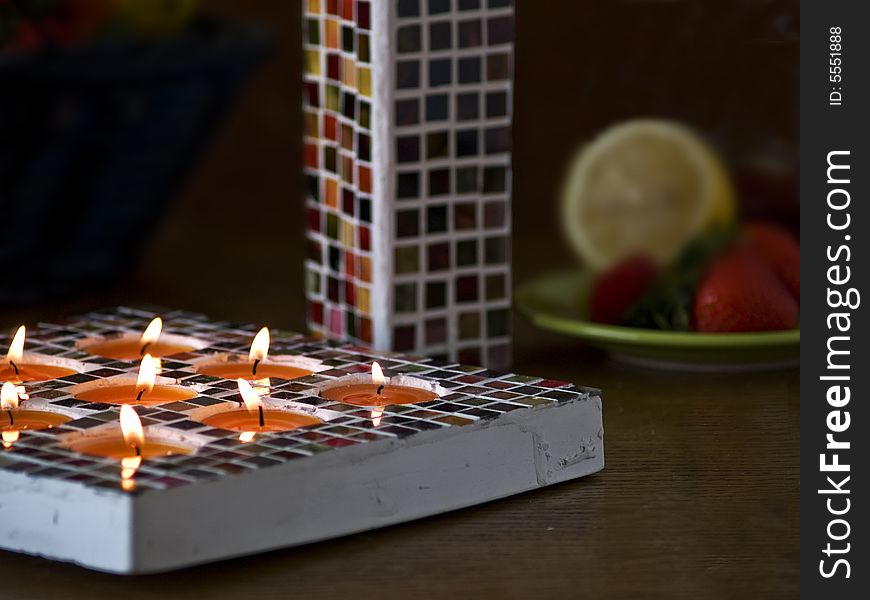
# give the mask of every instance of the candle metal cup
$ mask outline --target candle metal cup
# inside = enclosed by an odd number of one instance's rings
[[[312,374],[311,370],[297,366],[271,361],[264,361],[258,364],[255,371],[254,363],[246,361],[238,360],[226,360],[205,362],[197,367],[197,372],[204,375],[228,379],[242,378],[248,380],[255,380],[271,378],[278,378],[288,380],[306,376]]]
[[[263,422],[261,426],[259,413],[242,409],[223,411],[203,418],[201,422],[211,427],[243,432],[266,432],[287,431],[306,426],[320,424],[322,420],[314,416],[277,409],[263,409]]]
[[[3,446],[9,448],[18,438],[21,431],[49,429],[64,424],[72,419],[68,416],[52,412],[17,408],[5,410],[0,415],[0,432]]]
[[[195,391],[181,386],[156,384],[150,391],[145,391],[139,396],[141,389],[134,384],[126,384],[124,385],[96,387],[76,393],[74,397],[79,400],[98,403],[117,404],[129,404],[150,406],[192,399],[199,395]]]
[[[146,442],[135,448],[126,441],[120,431],[110,434],[90,436],[84,436],[69,442],[69,447],[73,450],[82,454],[112,458],[118,460],[138,455],[145,459],[181,454],[190,454],[194,453],[194,448],[180,443],[160,439],[146,438]]]
[[[25,353],[19,361],[10,361],[6,359],[0,359],[0,381],[10,381],[18,383],[24,383],[36,381],[46,381],[69,376],[78,372],[74,368],[76,361],[58,359],[52,357],[35,354]]]
[[[124,404],[149,406],[189,400],[198,396],[198,392],[195,388],[176,385],[174,379],[159,376],[151,389],[139,384],[135,376],[119,376],[85,383],[74,386],[69,390],[73,397],[79,400],[90,402],[120,405]]]
[[[162,333],[158,340],[147,344],[142,343],[140,332],[100,338],[89,338],[76,343],[79,349],[89,354],[117,360],[131,361],[140,359],[146,352],[154,357],[165,357],[197,350],[204,348],[206,343],[195,338]]]
[[[431,401],[437,399],[438,395],[432,391],[416,387],[387,384],[382,385],[371,383],[366,384],[351,384],[332,387],[323,391],[321,397],[330,400],[358,406],[371,407],[380,407],[399,404],[413,404]]]

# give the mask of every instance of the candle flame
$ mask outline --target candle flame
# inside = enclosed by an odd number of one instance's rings
[[[239,391],[248,411],[254,413],[258,412],[258,409],[263,405],[260,397],[250,384],[250,383],[240,377],[237,380]]]
[[[133,407],[129,405],[122,405],[120,412],[120,425],[125,443],[134,448],[140,449],[144,444],[145,437],[141,421],[138,415]]]
[[[380,366],[377,362],[372,362],[372,381],[374,384],[381,385],[386,383],[386,379],[384,375],[383,371]]]
[[[121,487],[126,491],[133,491],[136,487],[136,483],[133,478],[142,462],[142,457],[138,455],[137,456],[125,457],[121,459]]]
[[[2,444],[4,448],[10,448],[14,442],[18,440],[20,435],[20,432],[16,430],[8,430],[2,432]]]
[[[155,317],[150,323],[141,336],[140,341],[143,346],[155,343],[159,338],[161,334],[163,325],[161,317]]]
[[[156,378],[161,369],[161,362],[159,358],[154,358],[149,354],[145,354],[142,359],[137,379],[136,389],[140,391],[143,390],[147,393],[151,392],[156,382]]]
[[[254,391],[260,396],[267,396],[269,392],[271,385],[270,378],[265,378],[252,381]]]
[[[250,431],[242,432],[239,436],[239,441],[243,443],[247,443],[253,440],[257,432]]]
[[[18,390],[14,384],[10,382],[5,382],[0,390],[0,407],[4,410],[17,409],[19,405],[19,395]]]
[[[374,407],[371,412],[371,418],[373,426],[377,427],[380,425],[384,411],[383,407]]]
[[[21,325],[18,329],[9,347],[7,354],[7,360],[13,362],[20,362],[23,357],[23,352],[26,334],[26,329],[24,325]]]
[[[266,359],[270,345],[270,335],[268,327],[263,327],[256,335],[251,346],[249,356],[249,362],[262,361]]]

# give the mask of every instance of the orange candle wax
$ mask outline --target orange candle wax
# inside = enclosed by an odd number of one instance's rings
[[[321,397],[330,400],[358,406],[371,407],[379,407],[397,404],[412,404],[426,402],[437,399],[438,395],[429,390],[410,386],[406,386],[386,384],[382,386],[374,383],[360,383],[356,384],[341,385],[327,389],[321,392]]]
[[[45,381],[65,377],[76,373],[74,369],[52,364],[45,364],[35,359],[34,355],[24,355],[21,361],[15,361],[14,366],[7,361],[0,362],[0,380],[21,383],[36,381]]]
[[[270,361],[259,363],[254,374],[254,363],[241,360],[236,361],[218,361],[204,363],[197,367],[197,372],[204,375],[228,379],[235,379],[240,378],[248,380],[256,380],[270,378],[293,379],[313,374],[310,370],[295,366]]]
[[[74,397],[78,400],[112,404],[135,404],[148,406],[187,400],[197,397],[197,392],[189,388],[173,385],[155,384],[150,391],[144,391],[139,399],[137,398],[142,388],[133,383],[120,383],[116,385],[107,385],[91,387],[75,393]]]
[[[128,458],[137,455],[135,450],[122,436],[119,431],[116,435],[106,436],[85,436],[69,443],[69,447],[79,453],[118,459]],[[156,439],[147,439],[144,443],[138,446],[140,456],[144,459],[181,454],[192,454],[193,450],[191,447],[172,442]]]
[[[46,429],[58,426],[71,420],[68,416],[51,412],[23,409],[6,409],[0,415],[0,430],[3,446],[8,447],[17,440],[21,431]]]
[[[263,426],[260,425],[259,413],[256,411],[252,412],[245,409],[239,409],[217,413],[203,419],[203,423],[212,427],[242,432],[261,432],[288,431],[301,427],[322,423],[321,419],[309,415],[275,409],[263,409]]]
[[[194,344],[168,339],[161,339],[146,346],[136,334],[114,338],[109,338],[102,340],[86,341],[79,345],[81,350],[90,354],[118,360],[132,361],[140,359],[145,352],[155,357],[163,357],[188,352],[197,348]]]

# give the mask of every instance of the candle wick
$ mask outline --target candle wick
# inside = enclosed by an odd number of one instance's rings
[[[13,360],[8,361],[14,370],[16,376],[19,376],[20,374],[19,369]]]
[[[151,344],[151,342],[148,342],[144,344],[140,350],[140,356],[144,356],[144,355]]]
[[[253,362],[252,373],[255,377],[256,375],[257,369],[261,359],[257,358],[259,359],[255,359],[254,364]]]
[[[133,443],[132,446],[135,452],[135,456],[137,457],[141,456],[141,451],[138,445],[138,444]]]
[[[262,405],[258,407],[259,411],[259,425],[261,428],[265,426],[264,413]]]
[[[12,412],[10,408],[7,412],[10,426],[13,426],[14,424],[14,417]]]
[[[140,402],[143,395],[145,391],[145,388],[142,388],[138,393],[137,397],[136,398],[136,402]]]
[[[379,398],[385,386],[383,385],[385,384],[381,384],[377,389],[376,394]]]

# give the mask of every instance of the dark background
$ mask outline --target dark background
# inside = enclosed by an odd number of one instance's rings
[[[568,161],[581,143],[611,123],[634,117],[663,116],[694,124],[725,152],[743,185],[743,205],[751,214],[769,214],[796,228],[797,218],[796,176],[798,53],[798,8],[796,0],[691,1],[687,0],[623,0],[603,2],[519,2],[517,8],[515,86],[513,218],[515,285],[542,271],[576,263],[557,227],[556,208],[561,179]],[[209,0],[200,7],[229,20],[261,23],[275,35],[275,48],[258,69],[180,189],[165,217],[146,239],[141,258],[124,279],[108,286],[93,285],[74,295],[0,308],[0,327],[109,305],[134,302],[190,309],[234,320],[304,331],[302,182],[301,177],[301,27],[299,3],[276,0]],[[517,322],[522,351],[524,326]],[[544,336],[529,335],[528,344]]]

